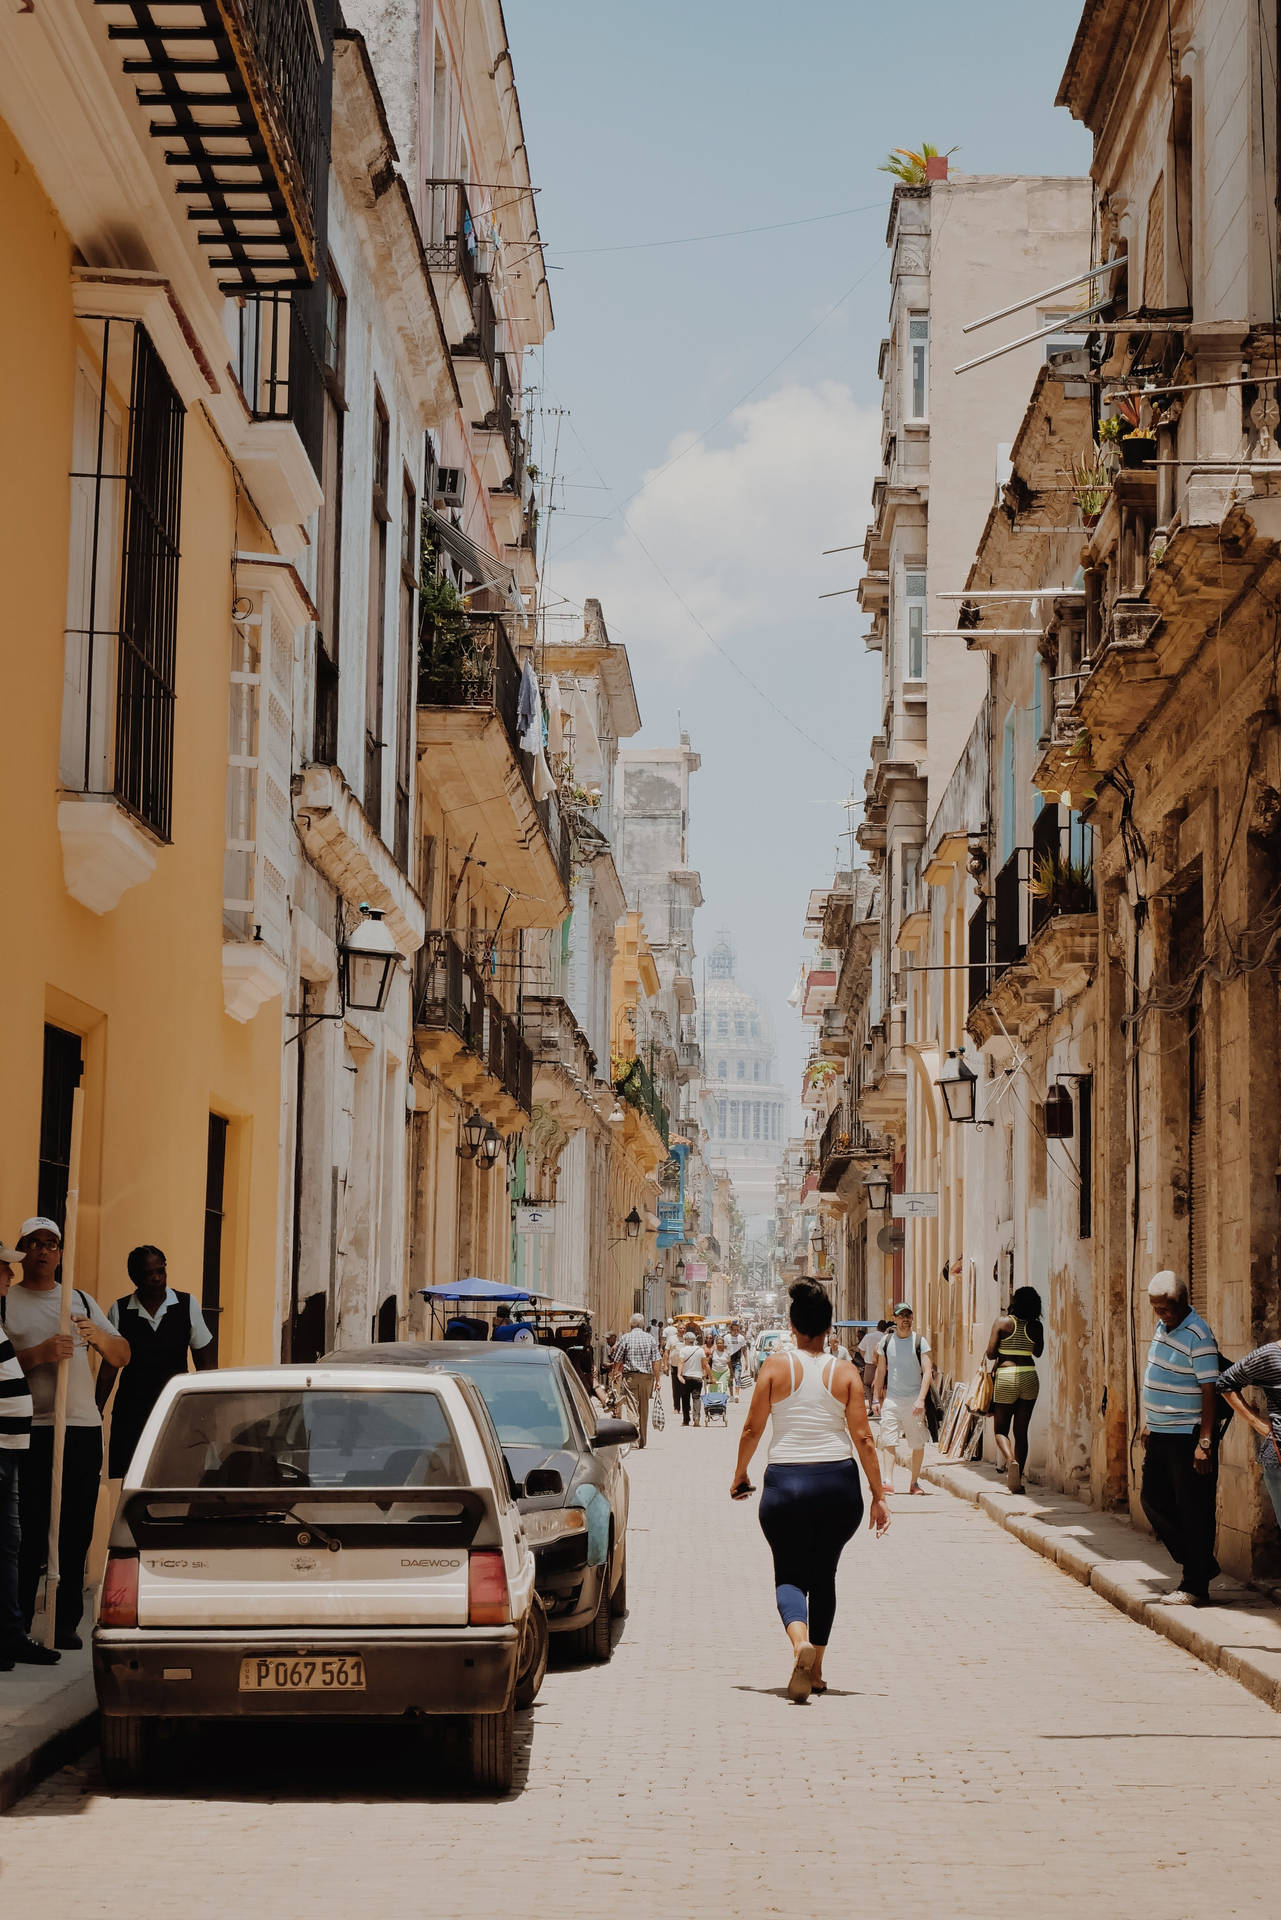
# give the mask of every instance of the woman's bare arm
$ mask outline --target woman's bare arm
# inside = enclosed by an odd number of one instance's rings
[[[847,1427],[856,1453],[868,1482],[871,1498],[870,1518],[874,1533],[879,1536],[888,1529],[890,1518],[881,1477],[879,1460],[869,1427],[863,1384],[857,1368],[851,1363],[837,1362],[831,1386],[834,1398],[845,1402]]]
[[[731,1490],[737,1488],[746,1480],[750,1463],[759,1445],[769,1419],[773,1395],[773,1386],[780,1374],[780,1363],[770,1359],[762,1367],[757,1377],[749,1407],[742,1426],[737,1460]]]
[[[1000,1316],[994,1321],[985,1354],[986,1358],[994,1360],[998,1357],[999,1345],[1002,1338],[1014,1330],[1014,1320],[1010,1315]]]

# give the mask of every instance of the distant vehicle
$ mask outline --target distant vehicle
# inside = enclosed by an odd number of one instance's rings
[[[778,1327],[765,1329],[756,1337],[751,1354],[751,1370],[754,1379],[758,1374],[764,1362],[777,1352],[791,1343],[791,1337],[785,1329]]]
[[[129,1465],[113,1530],[93,1648],[103,1770],[110,1784],[141,1784],[150,1772],[158,1725],[166,1720],[456,1716],[464,1720],[469,1770],[475,1786],[502,1794],[512,1785],[514,1705],[531,1697],[546,1663],[546,1620],[535,1589],[535,1562],[505,1459],[483,1399],[472,1382],[438,1371],[321,1365],[184,1374],[165,1386]],[[561,1490],[558,1474],[534,1471],[523,1491],[546,1497]]]
[[[503,1343],[396,1343],[328,1355],[324,1365],[449,1368],[473,1383],[483,1397],[506,1456],[537,1565],[536,1584],[553,1634],[575,1635],[582,1658],[607,1662],[612,1651],[611,1620],[626,1612],[628,1482],[620,1451],[639,1436],[631,1421],[607,1419],[586,1391],[566,1354],[549,1347]],[[542,1479],[548,1475],[558,1483],[555,1491],[545,1491]]]

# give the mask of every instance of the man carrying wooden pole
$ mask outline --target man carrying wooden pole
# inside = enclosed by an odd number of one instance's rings
[[[57,1649],[79,1649],[85,1566],[92,1537],[102,1465],[102,1431],[87,1350],[92,1346],[116,1368],[128,1364],[129,1344],[115,1332],[95,1300],[74,1285],[71,1263],[75,1246],[66,1246],[65,1286],[58,1287],[65,1249],[57,1220],[39,1215],[24,1222],[16,1247],[24,1256],[21,1282],[11,1289],[7,1303],[7,1332],[31,1388],[34,1410],[30,1452],[20,1479],[19,1600],[29,1630],[42,1570],[48,1557],[50,1576],[46,1636]],[[68,1222],[74,1232],[75,1207],[69,1205]],[[71,1192],[75,1191],[75,1157],[73,1149]]]

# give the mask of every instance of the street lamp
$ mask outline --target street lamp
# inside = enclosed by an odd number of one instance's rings
[[[674,1272],[675,1283],[678,1287],[683,1284],[686,1268],[686,1264],[682,1256],[678,1254],[677,1260]]]
[[[478,1109],[474,1109],[462,1128],[463,1137],[456,1149],[459,1156],[469,1160],[476,1160],[485,1144],[487,1131],[487,1122]]]
[[[502,1138],[491,1121],[485,1129],[476,1158],[478,1166],[485,1172],[491,1171],[495,1165],[502,1145]]]
[[[889,1200],[890,1186],[890,1177],[879,1168],[871,1171],[865,1176],[864,1185],[869,1209],[878,1212],[886,1209]]]
[[[641,1218],[637,1209],[633,1207],[623,1221],[625,1237],[634,1240],[639,1236],[642,1224]]]
[[[976,1111],[977,1077],[962,1054],[955,1049],[950,1049],[943,1067],[935,1084],[942,1093],[949,1119],[956,1124],[975,1124],[977,1119]]]
[[[340,947],[341,980],[344,1004],[348,1009],[378,1013],[385,1009],[393,978],[401,963],[400,953],[384,921],[382,912],[362,903],[360,909],[362,919]]]

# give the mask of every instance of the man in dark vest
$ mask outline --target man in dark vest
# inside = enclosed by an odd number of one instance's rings
[[[187,1356],[190,1351],[198,1371],[214,1366],[213,1337],[193,1296],[168,1287],[166,1257],[158,1247],[146,1245],[131,1250],[126,1268],[136,1290],[113,1303],[107,1315],[113,1326],[130,1344],[130,1363],[123,1373],[112,1416],[107,1477],[117,1480],[124,1475],[146,1422],[165,1383],[188,1370]],[[105,1362],[99,1369],[96,1385],[97,1406],[105,1409],[117,1371]]]

